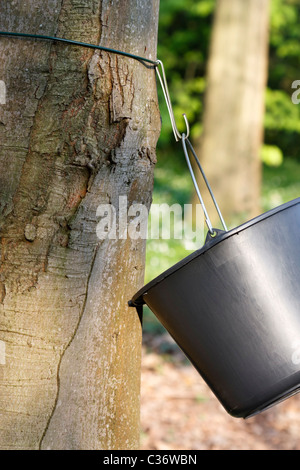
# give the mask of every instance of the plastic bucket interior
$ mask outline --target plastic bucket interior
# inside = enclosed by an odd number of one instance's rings
[[[298,392],[300,384],[300,197],[263,214],[228,232],[219,232],[215,238],[208,237],[205,245],[160,275],[135,294],[130,303],[136,307],[147,304],[206,382],[227,411],[234,417],[249,417]]]

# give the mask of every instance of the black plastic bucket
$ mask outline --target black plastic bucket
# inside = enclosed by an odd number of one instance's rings
[[[300,197],[266,213],[228,232],[219,232],[213,239],[209,234],[204,246],[165,272],[141,289],[132,299],[131,305],[148,305],[198,371],[225,408],[232,416],[245,418],[257,413],[297,392],[300,384]]]

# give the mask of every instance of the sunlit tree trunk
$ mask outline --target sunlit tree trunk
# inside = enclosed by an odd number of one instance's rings
[[[149,207],[151,199],[155,148],[160,129],[154,69],[132,59],[89,49],[42,41],[0,38],[0,80],[4,83],[6,92],[0,106],[0,225],[1,231],[0,260],[0,449],[131,449],[139,447],[139,404],[141,337],[141,325],[134,309],[127,308],[127,302],[143,282],[145,241],[128,238],[101,241],[97,236],[97,207],[101,204],[113,204],[118,211],[119,196],[127,196],[128,204],[142,203]],[[159,0],[37,0],[0,2],[0,29],[57,36],[102,45],[155,59]]]
[[[229,222],[238,214],[244,219],[257,215],[260,209],[261,164],[260,159],[260,151],[263,139],[264,96],[267,74],[269,7],[269,0],[217,0],[207,74],[207,88],[204,107],[203,130],[199,150],[203,166],[224,215]],[[216,221],[215,211],[209,205],[212,218]]]

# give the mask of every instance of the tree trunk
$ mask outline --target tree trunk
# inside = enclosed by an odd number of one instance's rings
[[[139,400],[141,345],[141,325],[135,310],[127,308],[127,302],[143,282],[145,241],[128,237],[100,240],[97,236],[97,207],[101,204],[112,204],[118,209],[119,195],[128,197],[128,204],[141,203],[150,207],[156,144],[160,129],[154,69],[132,59],[80,47],[42,41],[0,38],[0,80],[5,83],[6,103],[0,106],[0,224],[1,231],[0,306],[0,449],[135,449],[139,447]],[[155,59],[159,0],[90,0],[43,0],[0,3],[0,30],[50,35],[106,46]]]
[[[218,0],[216,6],[207,76],[207,86],[203,122],[203,133],[201,138],[199,155],[207,176],[223,214],[229,222],[237,215],[247,218],[257,215],[260,210],[261,167],[260,152],[263,136],[264,95],[267,75],[269,0]],[[210,202],[207,208],[215,224],[218,219]]]

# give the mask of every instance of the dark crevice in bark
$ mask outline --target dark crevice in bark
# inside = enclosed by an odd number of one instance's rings
[[[57,406],[60,388],[60,369],[61,363],[65,354],[67,350],[70,346],[75,338],[80,324],[83,317],[84,313],[89,292],[89,284],[98,250],[99,245],[95,247],[95,248],[90,270],[87,280],[86,287],[85,296],[80,316],[79,317],[78,322],[70,339],[68,343],[61,354],[59,362],[57,368],[57,391],[55,399],[52,410],[46,425],[38,447],[40,451],[42,448],[44,437],[46,436],[50,423],[55,411]]]

